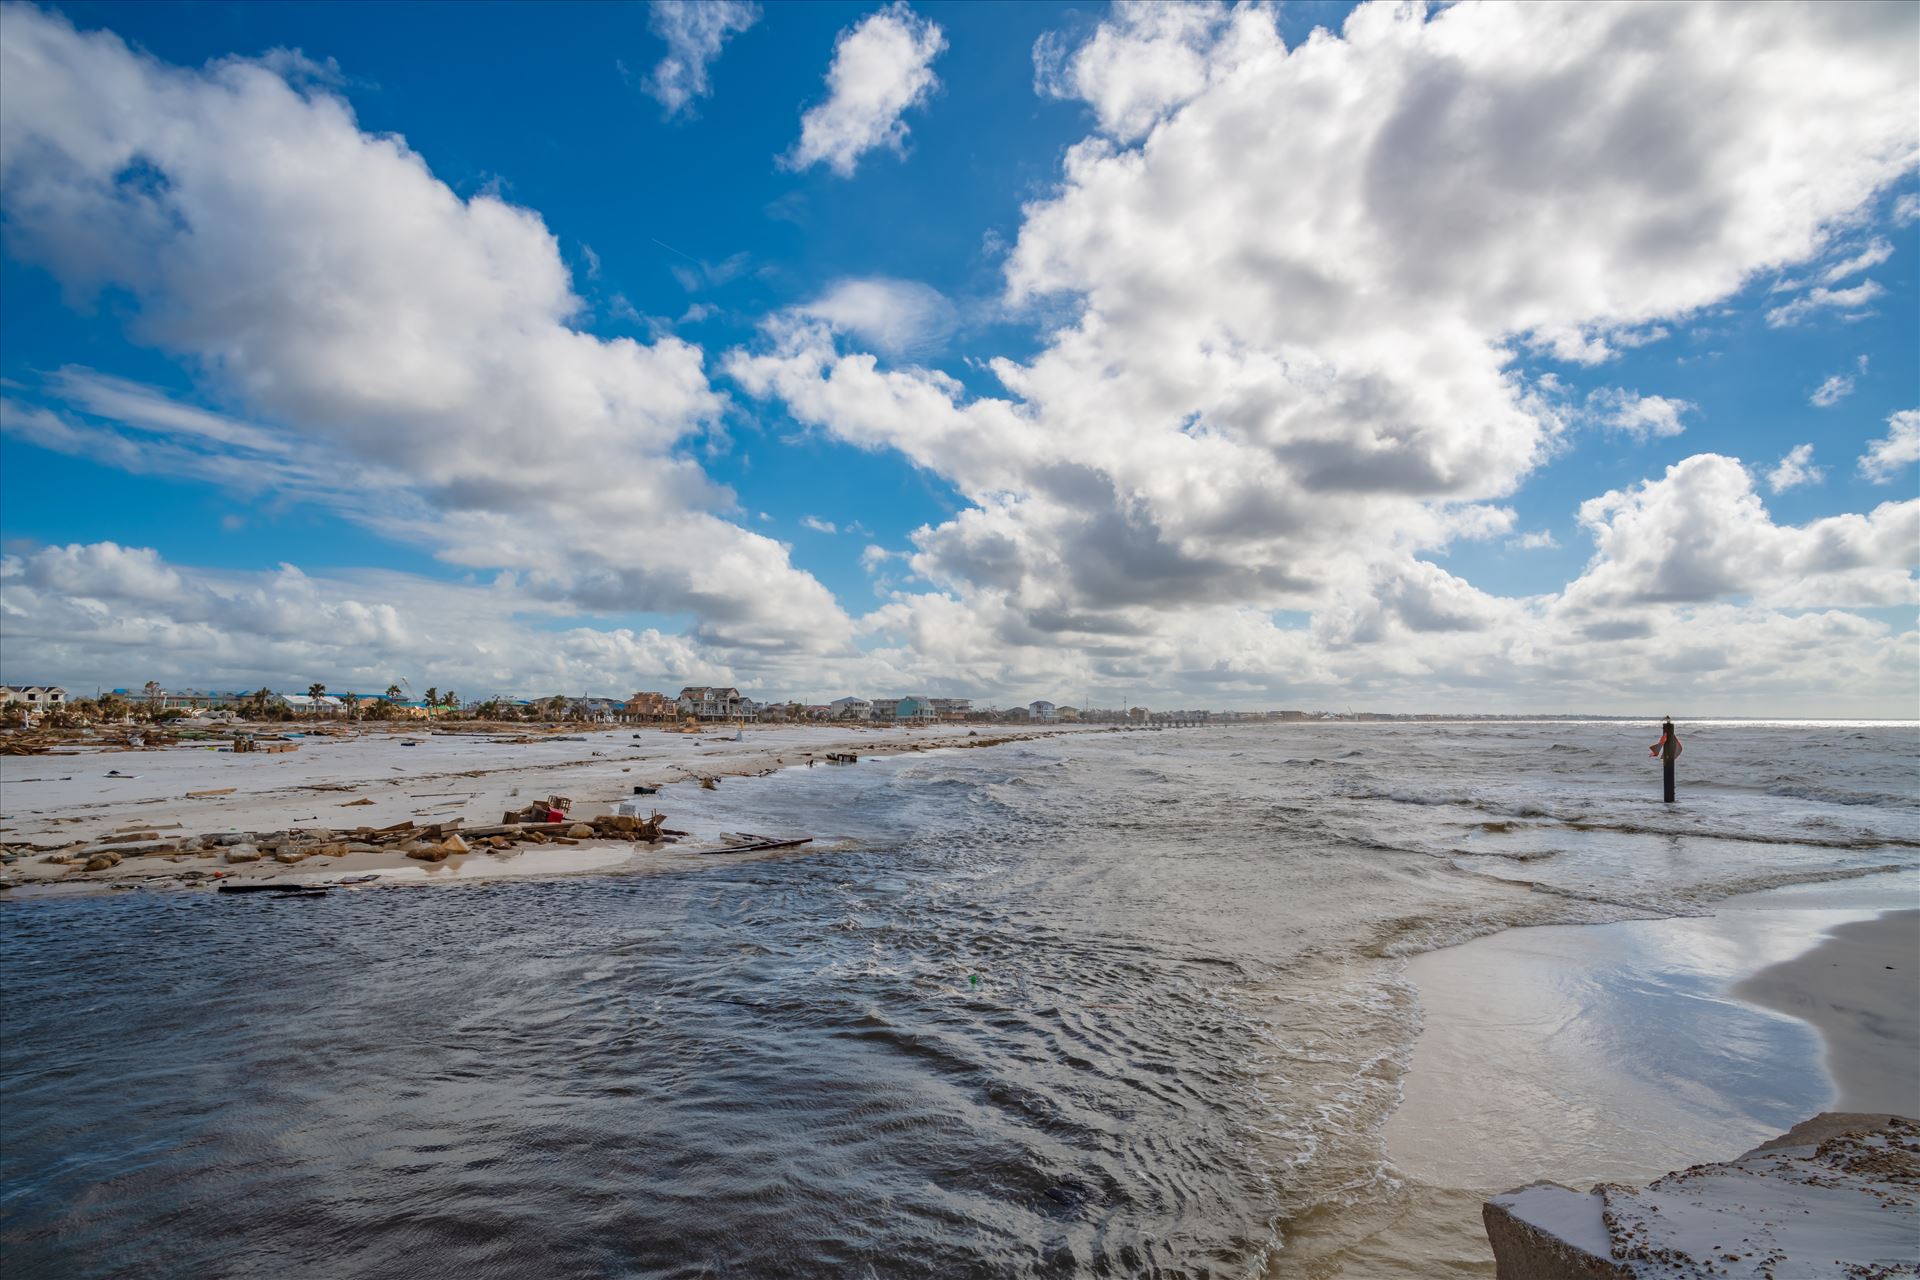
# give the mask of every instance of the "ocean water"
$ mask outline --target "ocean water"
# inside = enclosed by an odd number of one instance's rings
[[[675,819],[817,836],[802,854],[647,875],[358,892],[302,902],[146,892],[0,906],[0,1261],[18,1276],[1250,1276],[1285,1273],[1302,1223],[1323,1243],[1392,1184],[1380,1137],[1420,1022],[1403,957],[1508,927],[1700,913],[1733,892],[1920,866],[1920,732],[1914,725],[1683,724],[1680,805],[1663,806],[1645,725],[1544,723],[1290,725],[1067,736],[979,751],[941,751],[662,794]]]

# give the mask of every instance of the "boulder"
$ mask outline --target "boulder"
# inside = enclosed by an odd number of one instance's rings
[[[225,859],[228,863],[240,863],[257,862],[262,859],[262,854],[255,846],[248,844],[234,844],[226,850]]]
[[[470,852],[470,846],[459,834],[450,834],[440,846],[449,854],[464,854]]]
[[[85,864],[84,871],[93,872],[107,870],[119,865],[122,860],[120,854],[110,851],[102,851],[91,856]]]
[[[410,849],[406,856],[411,859],[435,863],[443,861],[449,856],[450,852],[444,845],[427,845]]]
[[[274,860],[282,864],[290,865],[298,863],[306,859],[309,855],[305,850],[294,848],[283,848],[273,854]]]
[[[1912,1242],[1920,1237],[1920,1212],[1911,1191],[1920,1181],[1920,1122],[1883,1113],[1822,1113],[1732,1161],[1698,1165],[1665,1176],[1642,1188],[1604,1183],[1585,1193],[1544,1181],[1493,1197],[1482,1209],[1500,1280],[1645,1280],[1650,1277],[1712,1276],[1741,1280],[1791,1276],[1889,1276],[1905,1272],[1886,1269],[1890,1260],[1911,1258]]]
[[[591,838],[594,834],[593,828],[585,823],[576,823],[567,829],[567,837],[577,840]]]

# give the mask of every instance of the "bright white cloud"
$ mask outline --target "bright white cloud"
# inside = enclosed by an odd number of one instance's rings
[[[1617,388],[1595,390],[1588,398],[1588,410],[1604,428],[1643,442],[1651,438],[1675,436],[1685,431],[1683,416],[1697,407],[1685,400],[1654,395],[1647,396]]]
[[[241,58],[183,71],[132,51],[110,33],[80,34],[59,15],[14,6],[0,31],[0,183],[9,249],[52,270],[74,296],[113,286],[137,299],[132,336],[192,361],[212,398],[237,410],[225,415],[80,370],[49,386],[69,409],[6,405],[5,426],[41,444],[247,488],[272,487],[327,504],[463,567],[521,573],[529,591],[592,611],[693,613],[709,642],[822,650],[851,642],[850,624],[823,586],[791,565],[781,544],[731,522],[732,495],[710,481],[682,447],[711,429],[726,402],[707,382],[700,349],[675,338],[601,340],[569,326],[580,305],[554,238],[536,215],[486,194],[459,198],[398,137],[361,132],[342,98]]]
[[[1820,312],[1832,310],[1844,313],[1841,318],[1845,320],[1857,319],[1863,314],[1862,309],[1886,292],[1876,281],[1868,280],[1848,289],[1830,289],[1823,286],[1814,288],[1790,302],[1769,310],[1766,317],[1769,327],[1786,327],[1801,323]]]
[[[1550,530],[1540,530],[1527,532],[1509,540],[1507,545],[1515,549],[1527,550],[1556,549],[1561,545]]]
[[[1811,442],[1794,446],[1767,474],[1767,481],[1770,491],[1776,494],[1804,485],[1820,483],[1825,478],[1825,469],[1812,464],[1813,448]]]
[[[1140,663],[1170,662],[1190,681],[1403,668],[1538,672],[1578,650],[1537,615],[1440,574],[1420,553],[1511,527],[1502,502],[1581,420],[1650,438],[1679,431],[1691,405],[1616,391],[1576,411],[1558,387],[1515,370],[1519,348],[1600,361],[1734,295],[1757,277],[1818,260],[1916,156],[1910,57],[1915,13],[1771,6],[1729,23],[1710,8],[1622,5],[1361,6],[1342,29],[1285,49],[1266,8],[1121,7],[1078,47],[1048,40],[1035,52],[1039,89],[1086,99],[1103,132],[1069,150],[1058,190],[1030,205],[1006,267],[1008,303],[1070,316],[1032,360],[991,362],[1005,395],[970,396],[947,375],[843,349],[826,325],[783,325],[725,365],[744,389],[859,447],[891,449],[950,480],[972,505],[912,535],[915,584],[861,624],[892,655],[920,653],[1013,677],[1079,653],[1094,672],[1126,680]],[[1744,604],[1718,614],[1721,635],[1776,633]],[[1312,611],[1310,635],[1261,621],[1275,608]],[[1815,305],[1860,305],[1864,294],[1837,290]],[[1390,650],[1391,637],[1416,634],[1418,652]],[[1331,644],[1352,658],[1315,660]]]
[[[840,280],[819,297],[794,309],[796,315],[824,321],[833,329],[888,354],[915,354],[936,347],[951,335],[958,321],[955,307],[941,293],[927,285],[914,281],[880,278]]]
[[[939,85],[930,65],[947,46],[940,26],[914,13],[903,0],[896,0],[840,34],[826,78],[828,98],[802,114],[800,137],[781,162],[797,171],[822,163],[839,176],[850,177],[862,155],[881,146],[903,152],[909,131],[901,116],[909,109],[923,104]]]
[[[840,531],[835,523],[812,515],[804,515],[800,522],[803,527],[812,531],[828,534],[836,534]]]
[[[1810,403],[1817,407],[1831,407],[1852,393],[1855,387],[1855,379],[1852,375],[1842,374],[1834,374],[1825,379],[1811,394],[1809,398]]]
[[[1869,442],[1868,452],[1857,461],[1860,475],[1877,484],[1889,483],[1905,467],[1920,460],[1920,410],[1903,410],[1888,417],[1888,432],[1885,437]]]
[[[1220,3],[1156,3],[1151,0],[1117,0],[1109,17],[1084,44],[1071,48],[1057,32],[1046,33],[1035,43],[1035,92],[1049,97],[1084,100],[1094,109],[1101,131],[1120,141],[1136,141],[1170,111],[1194,97],[1206,86],[1214,48],[1232,29],[1231,12]]]
[[[644,88],[661,103],[668,117],[689,110],[694,99],[711,95],[708,70],[728,39],[751,28],[761,17],[760,7],[749,0],[650,0],[649,27],[667,46],[667,53],[648,76]]]
[[[1888,260],[1893,254],[1893,245],[1885,238],[1877,237],[1857,252],[1827,267],[1821,274],[1821,279],[1824,283],[1833,284]]]
[[[1753,489],[1751,474],[1735,459],[1702,453],[1670,466],[1662,478],[1613,491],[1582,504],[1579,518],[1595,539],[1597,551],[1586,571],[1564,594],[1570,603],[1589,608],[1639,604],[1696,604],[1741,597],[1776,607],[1876,606],[1913,603],[1916,599],[1911,569],[1920,543],[1920,500],[1884,504],[1869,514],[1828,517],[1799,527],[1776,525]]]

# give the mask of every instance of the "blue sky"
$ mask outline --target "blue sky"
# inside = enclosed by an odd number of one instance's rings
[[[927,691],[1017,701],[1084,688],[1211,705],[1371,705],[1389,709],[1627,709],[1651,685],[1732,712],[1915,706],[1912,412],[1920,403],[1913,64],[1910,11],[1892,5],[1848,29],[1809,10],[1717,31],[1705,11],[1661,20],[1659,65],[1637,72],[1611,19],[1474,6],[1410,19],[1338,4],[1253,8],[934,4],[734,6],[700,92],[669,111],[655,68],[713,6],[75,4],[0,10],[11,65],[0,257],[5,679],[89,683],[424,683],[536,693],[555,682],[599,693],[724,678],[772,695]],[[838,67],[855,87],[833,127],[872,130],[846,166],[801,160],[803,114],[835,105]],[[1760,51],[1742,77],[1690,102],[1666,82],[1743,39]],[[1499,36],[1533,25],[1578,53],[1571,70],[1515,63]],[[1663,635],[1700,636],[1706,680],[1645,674]],[[495,381],[469,405],[422,392],[472,365]],[[473,215],[498,206],[526,220],[506,248]],[[486,449],[533,494],[493,496]],[[220,439],[154,408],[161,404],[218,414]],[[308,149],[334,176],[275,187]],[[461,271],[486,277],[486,315],[468,319]],[[1803,668],[1815,633],[1846,652]],[[539,360],[531,332],[584,362]]]

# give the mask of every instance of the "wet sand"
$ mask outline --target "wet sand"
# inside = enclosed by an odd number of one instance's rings
[[[1920,909],[1908,909],[1837,926],[1813,950],[1757,973],[1733,988],[1738,997],[1806,1021],[1822,1035],[1825,1068],[1838,1089],[1834,1110],[1853,1112],[1881,1111],[1920,1118],[1920,1007],[1920,988],[1915,973],[1920,967]]]
[[[233,754],[202,745],[0,758],[0,842],[28,852],[5,870],[9,900],[130,888],[186,889],[183,871],[222,872],[224,881],[320,884],[372,873],[379,884],[450,884],[513,877],[644,871],[680,865],[724,835],[673,820],[673,791],[712,777],[720,785],[814,762],[822,769],[829,751],[868,757],[986,745],[1012,738],[1095,731],[1100,728],[938,725],[909,729],[868,729],[825,725],[748,727],[737,741],[731,731],[686,735],[630,726],[529,735],[374,731],[298,738],[294,752]],[[229,865],[217,851],[139,856],[132,851],[198,835],[300,828],[338,831],[462,820],[467,827],[498,823],[503,813],[555,793],[572,799],[571,817],[590,819],[634,798],[668,813],[668,826],[689,831],[687,840],[657,845],[597,840],[456,855],[439,864],[410,860],[398,849],[366,850],[284,866],[272,860]],[[44,860],[56,848],[92,847],[119,834],[148,834],[111,870],[90,873]],[[635,786],[661,788],[657,795],[635,797]]]

